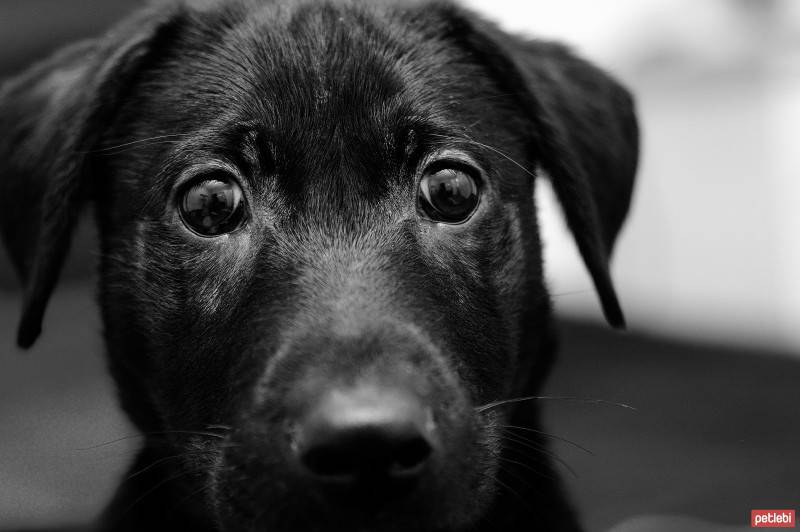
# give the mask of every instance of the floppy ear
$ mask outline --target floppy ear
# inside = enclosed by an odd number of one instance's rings
[[[571,231],[598,293],[607,322],[617,328],[624,328],[625,322],[609,273],[609,260],[615,240],[628,211],[638,159],[639,136],[633,101],[628,91],[600,69],[573,55],[563,46],[543,41],[527,40],[509,35],[474,15],[451,5],[444,5],[451,36],[480,59],[500,84],[517,99],[517,103],[529,118],[533,157],[549,175]]]
[[[24,300],[17,341],[22,348],[30,347],[39,335],[45,307],[59,275],[81,207],[91,192],[90,157],[111,120],[128,84],[153,52],[177,18],[175,9],[144,12],[120,25],[103,38],[73,45],[7,82],[0,89],[0,230],[13,264],[24,285]]]

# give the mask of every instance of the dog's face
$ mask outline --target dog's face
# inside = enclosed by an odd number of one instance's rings
[[[475,518],[493,485],[499,411],[475,414],[472,407],[510,394],[521,362],[517,358],[526,301],[545,305],[532,210],[532,178],[486,146],[500,146],[509,158],[524,158],[524,135],[512,109],[479,65],[471,64],[467,52],[426,40],[416,26],[388,29],[382,21],[351,10],[314,6],[282,16],[270,8],[237,21],[228,32],[220,32],[217,16],[175,30],[175,40],[139,75],[148,81],[133,88],[108,136],[110,147],[145,138],[108,156],[107,172],[100,173],[97,205],[104,234],[102,299],[111,355],[123,374],[119,384],[147,390],[155,429],[204,431],[209,424],[231,427],[225,437],[176,438],[176,452],[207,447],[207,481],[218,509],[232,523],[266,523],[294,530],[304,508],[316,507],[322,523],[338,517],[340,500],[329,502],[326,490],[392,490],[401,482],[379,468],[425,469],[413,475],[412,496],[396,497],[366,519],[401,529],[451,526]],[[351,442],[354,464],[346,464],[348,451],[332,449],[312,465],[316,423],[328,423],[363,432],[363,443]],[[365,424],[411,424],[410,431],[381,451],[380,427],[372,437],[355,416],[367,417]],[[353,413],[321,411],[336,400]],[[267,506],[287,508],[279,512],[260,512]],[[387,479],[344,478],[374,474]]]
[[[71,102],[68,88],[48,95],[49,106],[69,109],[90,124],[70,139],[87,160],[58,186],[42,185],[44,201],[60,193],[72,201],[88,190],[94,202],[101,238],[101,301],[111,365],[126,410],[175,460],[170,467],[198,492],[196,508],[227,530],[455,530],[477,522],[493,500],[508,409],[480,407],[532,391],[550,362],[537,346],[546,341],[549,301],[542,282],[540,247],[534,212],[532,170],[540,164],[562,183],[555,186],[611,321],[621,320],[607,274],[606,258],[626,210],[635,160],[635,125],[625,93],[602,74],[550,44],[528,49],[451,6],[378,7],[246,4],[147,15],[116,38],[94,67],[67,58],[66,65],[37,83],[94,83],[92,103]],[[3,227],[19,267],[31,286],[27,314],[37,315],[37,286],[54,260],[27,249],[8,227]],[[583,89],[607,92],[570,110],[562,108]],[[37,234],[62,231],[43,208]],[[598,186],[586,181],[593,171],[608,181]],[[572,69],[580,72],[576,79],[559,79]]]

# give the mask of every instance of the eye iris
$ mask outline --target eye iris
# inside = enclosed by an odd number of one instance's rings
[[[420,187],[422,198],[422,203],[429,216],[436,220],[452,222],[463,221],[472,213],[478,202],[478,191],[476,181],[465,172],[454,169],[443,169],[423,177]]]
[[[193,184],[184,194],[181,206],[182,215],[188,226],[201,235],[216,235],[232,231],[237,228],[241,218],[241,189],[234,183],[226,179],[207,179]]]

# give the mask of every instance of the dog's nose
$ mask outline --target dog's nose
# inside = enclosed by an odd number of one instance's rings
[[[322,395],[295,425],[293,448],[304,468],[320,481],[362,487],[382,485],[411,485],[425,470],[435,448],[434,438],[435,426],[431,411],[412,393],[393,389],[389,390],[369,386],[343,390],[332,390]]]

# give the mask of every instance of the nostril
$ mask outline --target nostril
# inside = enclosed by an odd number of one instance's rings
[[[396,427],[371,426],[353,428],[328,434],[324,437],[309,441],[306,447],[301,453],[300,460],[310,472],[320,477],[325,477],[330,480],[351,481],[370,478],[375,479],[382,477],[389,480],[412,477],[420,474],[432,450],[432,446],[423,436],[414,430],[404,434],[399,434]]]
[[[415,474],[425,463],[432,452],[432,446],[424,437],[415,437],[402,442],[397,447],[392,460],[391,469],[393,474],[398,475],[404,475]]]
[[[375,390],[370,388],[331,392],[323,397],[296,422],[294,433],[294,450],[305,469],[320,480],[352,484],[356,483],[393,482],[413,479],[421,475],[434,452],[433,435],[434,427],[430,412],[414,396],[398,391]]]
[[[357,462],[358,456],[354,453],[349,451],[348,447],[326,444],[312,447],[302,454],[301,459],[302,463],[306,466],[309,471],[319,476],[325,477],[346,479],[351,476],[358,466]]]

